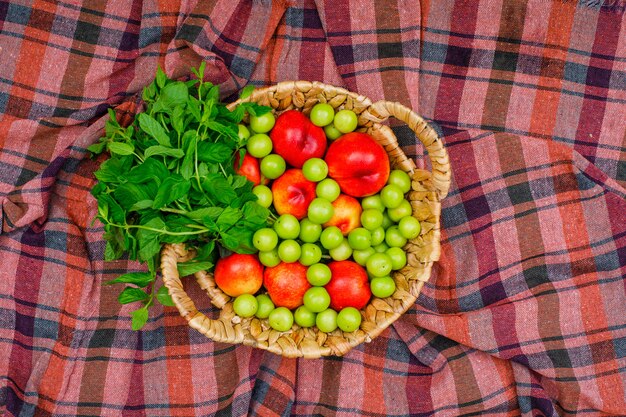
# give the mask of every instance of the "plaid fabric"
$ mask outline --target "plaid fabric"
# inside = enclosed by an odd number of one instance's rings
[[[0,414],[15,416],[76,416],[343,415],[389,416],[461,415],[626,415],[626,29],[623,0],[581,2],[540,0],[422,1],[283,1],[136,2],[0,1],[0,199],[2,206],[0,249]],[[183,76],[203,59],[208,62],[209,75],[229,96],[248,83],[263,85],[287,79],[319,80],[346,87],[372,98],[401,101],[431,120],[446,142],[453,166],[453,185],[443,204],[443,254],[415,307],[373,342],[359,346],[343,358],[291,360],[251,348],[214,343],[188,328],[175,309],[155,307],[143,332],[130,331],[129,308],[117,305],[117,289],[100,283],[143,266],[123,261],[103,262],[102,226],[90,224],[97,208],[89,193],[100,160],[89,160],[85,148],[100,136],[107,108],[115,105],[121,114],[134,108],[134,95],[150,81],[159,63],[170,76]],[[394,126],[405,152],[426,165],[422,148],[405,126]],[[200,309],[215,315],[207,298],[190,282],[189,291]]]

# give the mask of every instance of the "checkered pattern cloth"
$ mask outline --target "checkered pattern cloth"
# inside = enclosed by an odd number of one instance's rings
[[[0,353],[0,414],[11,416],[72,416],[355,415],[373,416],[480,415],[515,416],[626,415],[626,3],[622,0],[575,1],[549,0],[404,1],[242,0],[182,1],[0,1]],[[125,261],[103,262],[102,224],[91,224],[97,205],[89,193],[100,159],[90,159],[85,149],[102,134],[107,108],[114,107],[121,116],[134,110],[136,93],[151,81],[159,64],[173,77],[183,76],[205,59],[210,78],[230,97],[246,84],[265,85],[288,79],[322,80],[376,99],[399,101],[426,117],[443,137],[451,158],[453,179],[450,195],[443,201],[442,257],[414,307],[371,343],[362,344],[340,359],[296,360],[241,346],[214,343],[188,327],[175,308],[153,307],[147,327],[137,333],[130,329],[130,306],[122,307],[115,300],[120,288],[101,285],[123,272],[143,270],[142,265]],[[405,126],[393,126],[404,150],[421,166],[428,166],[423,149]],[[207,297],[189,281],[189,292],[201,310],[215,314]]]

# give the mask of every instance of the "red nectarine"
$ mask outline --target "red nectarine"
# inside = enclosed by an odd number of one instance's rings
[[[331,299],[331,307],[337,311],[347,307],[353,307],[357,309],[362,309],[370,301],[371,293],[368,277],[366,270],[355,262],[354,261],[335,261],[328,264],[331,271],[331,280],[325,287],[329,294]]]
[[[385,184],[389,176],[390,170],[389,158],[385,150],[373,137],[365,133],[353,132],[344,135],[332,143],[328,149],[325,159],[327,163],[330,177],[337,181],[343,193],[356,197],[362,197],[372,195],[380,191]]]
[[[258,160],[247,153],[245,154],[240,166],[240,162],[239,153],[237,153],[234,162],[235,172],[240,175],[247,177],[255,186],[260,184],[261,180],[261,174]]]
[[[263,284],[267,290],[268,294],[274,303],[276,307],[285,307],[291,309],[296,308],[303,304],[303,298],[305,293],[311,286],[306,278],[307,267],[298,262],[290,263],[281,262],[278,266],[266,268],[263,277]]]
[[[311,158],[322,158],[326,150],[327,140],[324,131],[321,127],[316,126],[302,113],[296,110],[290,110],[281,114],[277,119],[275,125],[270,134],[273,144],[273,151],[283,157],[287,163],[296,168],[301,168],[305,161]]]

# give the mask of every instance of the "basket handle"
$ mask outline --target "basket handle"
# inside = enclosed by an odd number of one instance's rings
[[[451,171],[449,157],[442,141],[439,137],[434,129],[420,116],[407,107],[397,102],[382,100],[374,103],[370,107],[370,112],[381,120],[385,120],[392,116],[405,123],[416,135],[428,152],[428,156],[431,162],[432,168],[432,183],[440,199],[442,199],[447,195],[450,185]]]
[[[213,340],[217,342],[234,343],[243,343],[245,339],[245,335],[240,326],[234,328],[230,326],[221,319],[211,319],[202,313],[198,311],[194,303],[184,290],[183,285],[178,272],[177,265],[178,260],[187,256],[188,253],[183,244],[165,244],[161,253],[161,268],[164,284],[168,289],[173,301],[180,313],[188,322],[190,327],[194,328]]]

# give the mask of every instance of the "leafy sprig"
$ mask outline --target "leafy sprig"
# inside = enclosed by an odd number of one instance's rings
[[[197,78],[182,82],[169,79],[161,69],[157,70],[155,80],[143,90],[144,112],[138,114],[131,126],[121,127],[112,108],[105,126],[105,136],[87,149],[94,154],[107,152],[111,155],[94,174],[98,181],[91,191],[98,203],[98,218],[104,226],[105,260],[115,260],[127,255],[129,259],[146,263],[149,271],[127,273],[105,284],[127,284],[117,299],[123,304],[140,302],[142,306],[132,312],[132,329],[140,329],[147,321],[149,307],[157,301],[164,305],[174,305],[165,287],[154,288],[162,244],[183,242],[198,252],[194,260],[177,265],[181,276],[213,268],[220,249],[241,253],[253,253],[252,237],[255,231],[266,226],[270,212],[256,202],[252,183],[234,171],[234,162],[237,154],[242,158],[245,151],[245,140],[238,135],[238,125],[246,114],[262,115],[271,109],[252,103],[239,104],[232,112],[219,100],[219,87],[204,81],[205,63],[197,69],[191,69]],[[251,94],[246,88],[242,94]]]

